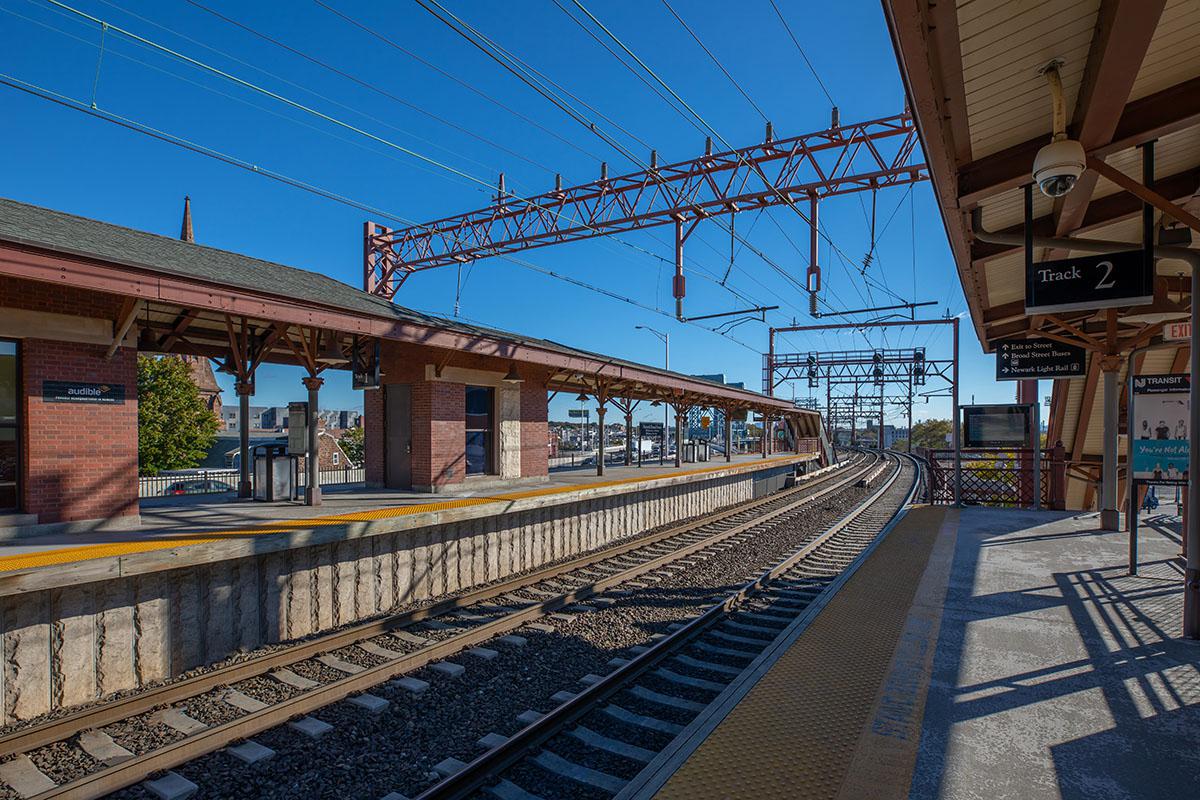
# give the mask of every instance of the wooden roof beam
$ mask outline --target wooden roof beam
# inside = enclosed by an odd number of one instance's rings
[[[1067,233],[1077,235],[1097,230],[1112,224],[1136,217],[1141,214],[1142,200],[1127,192],[1120,191],[1090,201],[1078,226]],[[1191,168],[1155,181],[1155,191],[1181,205],[1194,195],[1200,186],[1200,168]],[[979,264],[1002,256],[1021,252],[1021,246],[1000,245],[974,240],[971,246],[972,263]],[[1034,235],[1051,237],[1057,233],[1054,214],[1050,214],[1034,219]],[[1010,235],[1023,233],[1023,223],[1002,229],[996,232]]]
[[[1200,78],[1195,78],[1125,105],[1110,142],[1091,151],[1090,155],[1101,158],[1200,123]],[[1042,135],[964,165],[958,171],[957,192],[960,209],[973,208],[982,199],[1019,186],[1031,179],[1032,164],[1037,153],[1049,140],[1049,135]],[[1075,137],[1078,132],[1070,125],[1069,133]]]
[[[1085,151],[1092,151],[1111,142],[1167,0],[1103,0],[1071,126]],[[1085,170],[1072,191],[1055,202],[1056,236],[1065,236],[1081,225],[1099,178],[1095,170]],[[1064,258],[1068,253],[1051,249],[1049,258]]]

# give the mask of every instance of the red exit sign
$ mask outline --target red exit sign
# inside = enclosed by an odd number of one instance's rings
[[[1171,341],[1189,340],[1191,337],[1191,321],[1182,321],[1178,322],[1167,322],[1163,329],[1164,340]]]

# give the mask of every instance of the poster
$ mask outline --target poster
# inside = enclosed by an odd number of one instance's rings
[[[1133,388],[1134,411],[1132,436],[1133,472],[1135,480],[1145,483],[1165,485],[1187,485],[1190,449],[1189,410],[1189,374],[1135,376]]]

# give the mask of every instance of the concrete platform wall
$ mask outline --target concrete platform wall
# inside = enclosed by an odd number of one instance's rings
[[[186,567],[16,594],[1,598],[0,724],[8,724],[173,677],[261,645],[303,637],[527,570],[655,528],[748,500],[764,491],[764,477],[777,489],[793,468],[785,466],[554,504],[528,510],[289,549]]]

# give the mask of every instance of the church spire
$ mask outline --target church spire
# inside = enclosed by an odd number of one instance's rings
[[[190,205],[190,197],[185,196],[185,200],[180,238],[184,241],[193,244],[195,240]]]

